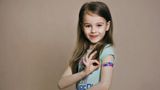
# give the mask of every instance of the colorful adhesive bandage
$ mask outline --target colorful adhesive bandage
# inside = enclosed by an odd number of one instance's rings
[[[103,64],[102,63],[103,67],[105,67],[109,66],[113,67],[113,62],[107,62]]]

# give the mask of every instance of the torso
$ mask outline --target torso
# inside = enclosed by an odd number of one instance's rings
[[[100,79],[100,74],[101,68],[98,68],[98,69],[94,71],[90,74],[81,80],[77,83],[77,90],[86,90],[95,85],[98,83],[99,83]],[[104,56],[104,55],[109,53],[114,54],[113,49],[113,48],[108,45],[106,45],[104,49],[106,50],[101,52],[103,53],[101,53],[99,59],[100,57],[100,64],[101,62],[101,61]],[[82,57],[78,65],[78,72],[79,72],[83,70],[84,70],[85,67],[82,61],[84,58],[85,57]]]

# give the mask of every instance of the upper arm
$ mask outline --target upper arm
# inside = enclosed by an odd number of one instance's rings
[[[108,87],[109,86],[111,82],[112,75],[113,67],[111,66],[103,66],[103,64],[106,64],[108,62],[112,62],[113,64],[114,57],[111,55],[109,55],[102,60],[101,71],[101,82],[105,83],[105,85],[106,83]]]
[[[112,75],[113,67],[109,66],[105,67],[101,66],[101,72],[100,76],[101,74],[101,79],[99,83],[96,85],[90,88],[89,90],[98,90],[96,89],[105,90],[109,90],[109,89],[111,82]],[[114,58],[113,57],[112,55],[110,55],[106,56],[103,60],[102,63],[111,62],[112,62]]]
[[[105,87],[106,85],[108,89],[111,83],[112,76],[113,68],[112,66],[105,66],[107,65],[104,66],[103,64],[107,64],[105,63],[110,62],[114,65],[115,56],[113,47],[107,47],[103,50],[102,54],[100,58],[101,62],[101,75],[100,73],[101,77],[101,80],[100,78],[101,83],[105,85]]]

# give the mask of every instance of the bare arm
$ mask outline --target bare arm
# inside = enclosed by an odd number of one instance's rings
[[[96,52],[92,53],[88,58],[89,53],[87,53],[85,61],[84,59],[83,62],[85,65],[86,66],[84,70],[80,72],[73,74],[72,73],[71,67],[69,65],[68,67],[65,71],[63,75],[59,81],[58,83],[58,87],[61,89],[65,88],[76,83],[76,82],[80,80],[91,73],[92,72],[98,68],[99,68],[99,62],[96,60],[91,60],[91,58],[98,52]],[[96,63],[97,65],[98,66],[94,66],[93,63]]]
[[[69,65],[68,67],[65,71],[58,83],[59,90],[60,89],[61,89],[65,88],[74,84],[78,81],[82,79],[82,78],[86,76],[85,72],[83,71],[79,72],[75,74],[72,74],[71,68]]]
[[[100,82],[96,85],[90,88],[89,90],[108,90],[110,86],[111,82],[112,76],[113,67],[109,66],[106,67],[102,66],[101,69],[102,67],[101,72],[101,78]],[[102,63],[111,62],[113,62],[113,58],[114,59],[112,55],[109,56],[106,57],[106,59],[105,57]]]

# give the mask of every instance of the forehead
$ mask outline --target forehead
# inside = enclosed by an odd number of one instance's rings
[[[84,16],[84,23],[96,23],[100,22],[105,23],[106,21],[103,17],[99,16],[96,14],[90,13],[86,13]]]

